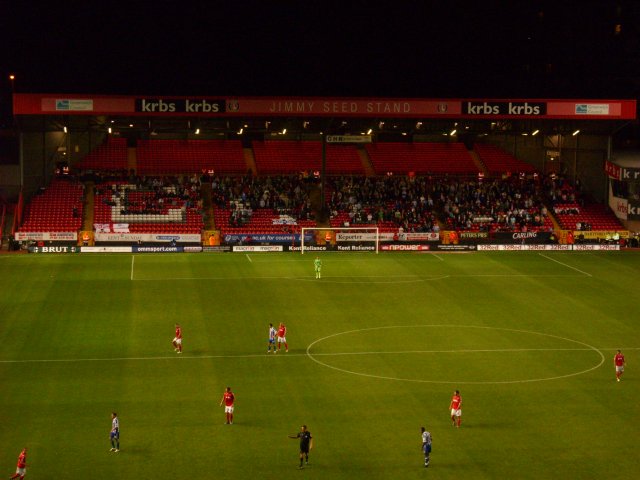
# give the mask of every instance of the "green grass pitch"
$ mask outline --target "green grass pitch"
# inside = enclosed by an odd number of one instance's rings
[[[313,255],[288,254],[76,255],[0,256],[0,469],[7,478],[13,473],[21,447],[29,447],[27,476],[32,479],[130,479],[279,478],[354,479],[637,478],[640,410],[638,296],[640,252],[572,253],[501,252],[464,254],[323,254],[323,279],[314,280]],[[297,471],[298,441],[286,438],[305,423],[315,438],[308,469]],[[266,354],[267,325],[284,321],[288,327],[289,353]],[[220,400],[226,385],[236,393],[235,425],[225,425]],[[110,412],[117,411],[121,421],[121,453],[109,453]],[[448,407],[454,389],[460,389],[463,401],[462,428],[452,428]],[[419,427],[424,426],[434,435],[430,468],[423,468]],[[618,347],[626,354],[628,367],[621,383],[615,381],[612,357]],[[180,358],[171,346],[176,321],[183,326],[184,352]]]

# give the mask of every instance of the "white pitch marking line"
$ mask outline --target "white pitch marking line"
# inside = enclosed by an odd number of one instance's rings
[[[136,256],[132,255],[131,267],[131,271],[130,280],[133,281],[134,279],[134,265],[135,257]]]
[[[569,274],[543,274],[539,275],[535,274],[451,274],[435,276],[423,276],[412,274],[410,275],[347,275],[323,276],[323,279],[376,278],[407,278],[416,279],[420,281],[431,280],[438,280],[453,277],[461,278],[470,277],[489,277],[538,278],[542,277],[549,278],[566,278],[570,277],[579,278],[583,275]],[[227,281],[238,280],[242,281],[249,280],[303,280],[314,279],[310,276],[304,277],[270,276],[257,276],[227,277],[217,276],[215,277],[183,277],[161,278],[138,278],[134,281],[178,281],[185,280],[189,281],[212,280],[218,280]],[[388,284],[393,282],[384,282]]]
[[[432,254],[433,256],[442,262],[444,262],[444,259],[437,254],[433,253]]]
[[[115,361],[147,361],[181,359],[231,359],[254,358],[272,357],[274,354],[259,354],[217,355],[204,355],[186,356],[180,355],[140,357],[87,358],[49,359],[32,359],[0,360],[0,364],[45,363],[69,363],[92,362]],[[311,354],[313,356],[337,356],[360,355],[406,354],[469,353],[491,353],[516,352],[561,351],[595,351],[591,348],[532,348],[528,349],[501,349],[453,350],[428,350],[406,351],[381,351],[359,352],[335,352],[315,353]],[[640,347],[612,348],[609,347],[605,348],[600,347],[596,350],[604,351],[631,350],[640,350]],[[306,357],[310,355],[305,353],[286,353],[274,356],[279,358],[286,357]]]
[[[596,365],[581,371],[553,377],[548,377],[520,380],[494,381],[449,381],[427,380],[395,377],[369,374],[341,368],[335,366],[324,362],[315,357],[311,352],[313,346],[328,339],[347,334],[357,333],[367,331],[375,331],[395,328],[444,327],[451,327],[451,325],[437,325],[408,325],[402,326],[398,325],[374,327],[358,329],[335,333],[318,339],[309,344],[306,350],[308,357],[319,365],[344,373],[368,378],[419,383],[458,384],[506,384],[527,383],[554,380],[572,377],[590,372],[600,367],[605,361],[605,357],[601,350],[584,342],[546,333],[524,330],[495,327],[467,325],[457,325],[456,328],[472,328],[532,334],[566,341],[583,346],[597,353],[600,358],[600,362]]]
[[[547,259],[564,266],[569,268],[582,274],[591,277],[594,275],[583,271],[577,268],[567,264],[559,261],[541,253],[539,253],[539,255]]]
[[[250,263],[254,263],[253,262],[251,258],[247,252],[246,257]]]

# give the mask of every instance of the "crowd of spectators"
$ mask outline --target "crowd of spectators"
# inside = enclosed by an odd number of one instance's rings
[[[304,178],[297,176],[280,176],[258,177],[249,175],[241,177],[214,177],[210,180],[212,188],[212,203],[219,208],[231,208],[230,221],[231,226],[240,226],[248,222],[256,209],[270,209],[280,215],[286,214],[300,220],[307,220],[314,219],[308,189],[308,184]]]
[[[335,216],[344,211],[349,212],[349,222],[353,224],[391,222],[405,232],[439,232],[439,219],[448,229],[465,230],[482,230],[497,229],[510,231],[515,230],[540,229],[544,226],[547,211],[543,204],[543,183],[536,177],[525,178],[517,176],[496,180],[464,180],[451,178],[405,177],[386,176],[373,178],[365,177],[342,177],[328,180],[332,191],[328,202],[331,213]]]
[[[325,199],[329,214],[333,218],[345,218],[349,226],[390,224],[404,232],[437,232],[441,227],[459,230],[536,230],[544,227],[547,214],[544,202],[554,205],[555,213],[574,213],[563,210],[573,208],[579,200],[578,190],[560,177],[516,176],[500,179],[473,179],[441,178],[387,175],[382,177],[348,176],[330,177],[326,178]],[[104,201],[114,205],[117,197],[123,213],[158,213],[170,205],[181,205],[202,210],[200,182],[210,182],[213,206],[230,210],[229,225],[238,227],[249,223],[254,212],[259,209],[271,209],[277,215],[288,215],[297,220],[312,220],[314,216],[308,179],[302,176],[289,175],[261,177],[251,176],[200,176],[144,177],[125,171],[94,172],[97,193],[111,193]],[[139,192],[134,196],[128,195],[129,190]],[[564,203],[573,205],[568,207],[556,206]],[[589,224],[584,224],[582,229],[589,230]]]
[[[451,229],[464,230],[516,230],[541,229],[545,224],[547,211],[543,204],[546,183],[537,177],[513,177],[505,179],[485,180],[481,179],[469,180],[388,175],[383,177],[343,176],[327,178],[325,192],[326,202],[331,218],[345,219],[344,226],[373,225],[392,225],[405,232],[438,232],[441,224]],[[295,176],[247,177],[213,177],[212,182],[213,203],[221,208],[231,208],[229,223],[234,226],[247,225],[255,209],[271,209],[278,214],[288,214],[297,219],[312,219],[313,215],[307,182],[304,178]]]
[[[169,208],[183,208],[192,209],[202,212],[203,203],[200,193],[200,179],[197,175],[169,176],[138,176],[130,174],[126,172],[99,172],[95,178],[95,192],[103,198],[103,202],[110,206],[119,206],[122,214],[162,214]]]
[[[335,218],[342,212],[347,212],[350,225],[391,223],[406,232],[423,232],[438,231],[439,227],[434,210],[434,202],[428,187],[429,183],[425,177],[402,177],[387,176],[383,177],[337,177],[328,179],[328,190],[332,193],[326,197],[331,216]]]
[[[462,181],[451,181],[435,186],[438,190],[438,204],[442,206],[442,212],[449,228],[460,230],[500,230],[511,231],[515,230],[526,231],[532,229],[541,229],[544,225],[548,213],[543,201],[543,185],[536,177],[526,177],[515,176],[505,179]]]

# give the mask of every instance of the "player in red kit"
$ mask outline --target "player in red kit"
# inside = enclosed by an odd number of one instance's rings
[[[172,342],[174,348],[177,353],[182,353],[182,337],[181,328],[179,324],[175,324],[175,336]]]
[[[26,472],[26,456],[27,448],[25,447],[20,454],[18,458],[16,472],[11,478],[11,480],[18,479],[16,478],[24,479]]]
[[[624,371],[625,363],[625,358],[623,354],[622,355],[621,350],[617,350],[617,354],[614,357],[614,362],[616,374],[616,379],[619,383],[621,378],[620,378]]]
[[[233,419],[234,407],[235,395],[231,392],[231,388],[227,387],[220,402],[220,406],[225,405],[226,424],[233,424]]]
[[[461,402],[460,392],[456,390],[452,398],[450,405],[451,418],[453,425],[459,428],[461,424],[461,408],[462,400]]]
[[[287,330],[286,326],[282,323],[280,323],[278,328],[277,335],[277,340],[278,352],[281,348],[281,346],[283,343],[285,347],[285,351],[288,352],[288,345],[286,339],[286,334]]]

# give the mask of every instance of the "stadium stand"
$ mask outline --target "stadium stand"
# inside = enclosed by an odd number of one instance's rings
[[[531,165],[518,159],[509,153],[495,146],[488,144],[481,144],[477,143],[474,147],[480,158],[480,159],[487,169],[490,175],[497,175],[507,173],[531,173],[535,172],[535,168]]]
[[[430,232],[442,228],[475,231],[529,231],[553,229],[553,221],[544,204],[550,204],[561,228],[615,230],[623,228],[611,211],[603,206],[585,206],[578,191],[561,177],[552,176],[541,178],[534,174],[534,168],[495,146],[477,143],[474,149],[490,176],[509,176],[492,180],[478,178],[478,167],[462,143],[391,143],[366,144],[365,149],[377,176],[367,178],[358,147],[351,145],[327,145],[327,179],[324,196],[332,227],[349,226],[379,227],[383,231]],[[195,174],[213,170],[216,176],[211,179],[215,226],[225,233],[271,233],[298,232],[302,226],[316,227],[306,180],[321,168],[322,143],[318,141],[269,140],[251,142],[259,176],[245,176],[247,165],[241,143],[237,141],[209,140],[139,140],[137,146],[138,180],[126,179],[127,148],[125,139],[111,137],[79,163],[82,168],[102,169],[104,183],[98,186],[94,222],[99,223],[129,223],[131,232],[199,232],[203,227],[202,202]],[[181,177],[144,177],[145,174],[174,175],[193,174],[186,187]]]
[[[553,213],[557,219],[562,229],[571,230],[593,230],[610,231],[623,230],[624,228],[618,219],[608,206],[595,204],[589,201],[580,190],[580,185],[574,186],[562,177],[554,175],[546,178],[546,195],[548,200],[553,206]]]
[[[182,233],[199,234],[203,228],[202,207],[199,191],[199,180],[195,177],[176,178],[168,177],[137,177],[135,181],[125,180],[115,182],[111,181],[96,186],[96,198],[94,220],[95,224],[127,224],[130,233]]]
[[[554,206],[554,213],[561,227],[567,230],[580,230],[585,231],[596,230],[611,231],[624,230],[624,228],[618,219],[608,207],[603,205],[586,205],[582,206],[574,202],[572,203],[559,203]]]
[[[277,141],[253,141],[253,147],[257,168],[259,175],[294,174],[303,171],[320,171],[322,164],[322,143],[318,141]],[[331,175],[342,175],[346,174],[361,175],[365,173],[356,147],[351,145],[338,145],[328,144],[326,150],[326,174]]]
[[[390,142],[384,143],[367,144],[366,148],[376,174],[381,175],[392,173],[396,175],[406,175],[412,172],[417,175],[427,175],[431,174],[440,175],[446,174],[461,175],[477,175],[479,171],[463,143],[408,143]]]
[[[68,179],[54,179],[49,186],[33,197],[25,209],[24,220],[18,231],[23,232],[74,232],[80,229],[82,224],[83,202],[83,185]]]
[[[215,177],[212,182],[212,192],[213,202],[216,206],[214,213],[215,226],[224,233],[298,233],[302,227],[315,227],[316,223],[311,210],[307,186],[300,176],[292,175],[290,176],[258,177]]]
[[[146,175],[202,173],[204,171],[213,170],[217,173],[228,175],[233,174],[243,174],[248,170],[243,154],[241,141],[236,140],[139,140],[137,146],[137,173]]]
[[[424,177],[416,178],[386,176],[373,178],[365,177],[340,177],[329,180],[329,186],[326,200],[331,214],[330,223],[332,227],[354,226],[363,227],[378,227],[381,232],[396,232],[399,228],[406,232],[424,232],[437,231],[437,223],[433,208],[433,202],[428,193],[427,181]]]
[[[123,138],[109,136],[105,143],[95,148],[79,162],[74,166],[80,170],[126,170],[128,167],[127,141]]]
[[[441,207],[449,229],[473,231],[536,231],[543,230],[548,231],[553,229],[553,222],[549,216],[543,200],[544,192],[543,183],[534,178],[523,178],[515,175],[505,179],[460,182],[455,180],[443,182],[436,186],[437,205]]]

